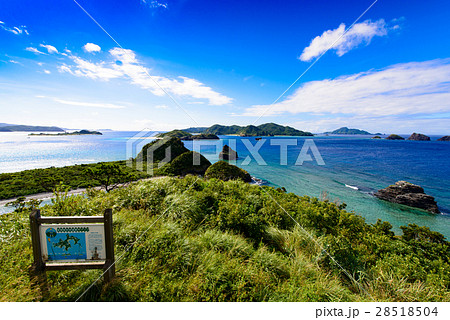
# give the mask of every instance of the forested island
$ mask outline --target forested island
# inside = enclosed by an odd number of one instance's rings
[[[38,126],[18,125],[11,125],[2,123],[0,126],[0,132],[40,132],[38,131],[47,132],[64,132],[64,130],[58,127],[52,126]]]
[[[340,128],[330,132],[325,132],[325,134],[348,135],[371,135],[371,133],[367,131],[358,129],[350,129],[347,127],[342,127]],[[381,133],[375,133],[378,135]]]
[[[267,123],[256,126],[252,125],[244,126],[234,125],[228,126],[216,124],[209,127],[188,128],[181,131],[192,133],[197,133],[219,135],[235,135],[247,137],[260,136],[313,136],[313,134],[309,132],[298,130],[294,128],[273,123]]]
[[[29,136],[61,136],[80,135],[102,135],[102,133],[98,131],[82,130],[78,131],[70,132],[57,133],[55,134],[47,133],[30,133]]]
[[[180,139],[181,140],[200,140],[205,139],[209,140],[210,139],[217,140],[220,138],[219,137],[213,134],[199,133],[201,134],[192,134],[186,131],[182,130],[174,130],[167,132],[158,134],[156,137],[161,138],[168,138],[175,137]]]

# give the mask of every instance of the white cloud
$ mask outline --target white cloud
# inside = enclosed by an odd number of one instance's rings
[[[46,49],[47,49],[47,50],[49,54],[58,53],[58,51],[54,46],[50,45],[48,45],[40,44],[40,47],[42,47]]]
[[[202,105],[205,103],[202,101],[190,101],[192,102],[187,102],[187,104],[198,105]]]
[[[96,44],[92,43],[87,43],[83,46],[83,50],[86,52],[92,53],[99,52],[101,51],[101,47]]]
[[[155,108],[158,109],[167,109],[170,108],[166,105],[156,105]]]
[[[147,90],[158,96],[164,96],[165,92],[181,96],[186,96],[198,99],[207,99],[210,105],[223,105],[231,103],[232,99],[221,94],[206,86],[198,80],[182,76],[179,76],[173,79],[161,76],[151,75],[151,70],[143,66],[138,60],[134,51],[127,49],[115,48],[108,51],[114,60],[107,62],[103,61],[96,63],[90,62],[75,56],[69,56],[75,64],[70,66],[65,64],[59,67],[60,72],[67,72],[76,76],[80,76],[107,81],[116,78],[123,78],[127,79],[133,84]]]
[[[24,34],[29,35],[29,33],[26,26],[23,25],[18,27],[9,27],[2,21],[0,21],[0,29],[10,32],[17,35],[21,35]]]
[[[117,109],[121,109],[126,108],[124,107],[126,106],[107,103],[97,103],[89,102],[75,101],[56,98],[47,97],[40,95],[35,96],[38,98],[48,98],[56,102],[63,104],[76,106],[87,107],[100,108]]]
[[[67,72],[77,76],[83,77],[87,77],[95,80],[100,79],[98,80],[108,81],[108,80],[121,77],[124,74],[114,69],[109,67],[105,67],[105,63],[103,62],[97,64],[89,62],[80,58],[71,55],[72,60],[75,62],[76,66],[63,65],[59,67],[59,71],[63,72]]]
[[[374,22],[367,20],[361,23],[357,23],[345,34],[346,27],[344,23],[343,23],[337,28],[333,30],[327,30],[320,36],[318,36],[312,40],[309,46],[304,49],[299,59],[303,61],[310,61],[316,57],[319,56],[325,52],[330,48],[330,50],[335,50],[338,56],[342,56],[343,55],[352,49],[362,44],[369,44],[373,37],[378,36],[386,36],[389,28],[383,18]]]
[[[52,73],[48,70],[44,70],[44,73],[49,74],[50,74]]]
[[[439,113],[450,111],[450,59],[441,59],[422,62],[415,62],[393,65],[381,70],[376,70],[319,81],[306,82],[285,100],[270,107],[266,105],[256,105],[247,109],[244,115],[261,115],[268,109],[265,115],[272,115],[286,113],[296,114],[301,113],[324,114],[349,114],[369,116],[379,116]]]
[[[155,0],[141,0],[141,3],[148,6],[148,7],[156,9],[156,8],[160,8],[167,9],[168,7],[168,3],[166,2]]]
[[[47,55],[45,54],[47,53],[42,52],[37,49],[33,47],[28,47],[24,50],[37,54]]]

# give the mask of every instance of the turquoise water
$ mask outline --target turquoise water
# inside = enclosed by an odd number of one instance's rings
[[[253,138],[222,136],[220,143],[234,144],[240,158],[237,163],[255,177],[265,180],[269,184],[275,186],[284,186],[287,191],[302,195],[321,197],[325,191],[328,199],[339,202],[346,202],[348,210],[352,210],[361,215],[370,223],[374,223],[378,219],[389,221],[398,233],[399,226],[414,223],[427,226],[450,238],[450,215],[445,213],[450,213],[450,166],[446,165],[450,157],[450,143],[435,141],[439,137],[431,137],[434,141],[428,142],[375,140],[362,136],[319,136],[312,138],[326,164],[322,166],[313,161],[305,161],[302,166],[294,165],[306,138],[279,137],[265,138],[260,141],[261,146],[259,153],[266,164],[258,165],[252,156],[249,165],[243,165],[243,161],[250,154],[244,143],[255,145],[257,141]],[[11,172],[35,168],[126,159],[128,155],[126,146],[129,138],[134,136],[137,132],[106,132],[101,136],[29,137],[22,133],[0,133],[0,172]],[[405,180],[421,185],[427,193],[435,197],[444,215],[435,215],[378,200],[372,196],[373,192],[399,180]],[[287,165],[280,164],[280,146],[270,144],[284,139],[288,139],[297,146],[287,146]],[[217,161],[216,145],[202,145],[200,151],[212,162]],[[185,141],[186,148],[193,149],[192,141]],[[133,145],[139,147],[139,139],[133,139]]]

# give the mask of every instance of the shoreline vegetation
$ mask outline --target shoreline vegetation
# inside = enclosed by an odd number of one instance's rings
[[[178,137],[166,137],[148,143],[131,163],[142,161],[144,172],[126,166],[126,161],[120,161],[55,168],[29,170],[10,174],[0,174],[0,189],[3,193],[26,192],[23,186],[54,188],[53,204],[40,207],[43,216],[99,215],[107,208],[113,208],[115,249],[117,256],[124,256],[116,266],[117,276],[112,283],[97,282],[83,297],[84,301],[388,301],[450,301],[450,244],[442,234],[414,224],[401,227],[402,235],[395,235],[390,224],[383,220],[371,225],[354,212],[346,212],[346,204],[288,193],[284,189],[249,184],[250,176],[246,171],[224,161],[212,164],[200,154],[187,149]],[[32,261],[28,215],[30,209],[37,206],[39,202],[29,204],[17,203],[15,212],[0,215],[0,261],[0,279],[1,301],[72,301],[78,298],[102,272],[97,270],[48,272],[49,291],[45,295],[29,282],[28,269]],[[85,194],[69,196],[68,188],[87,186]],[[169,162],[158,168],[166,156],[164,151],[169,145],[172,151]],[[200,161],[194,166],[191,162],[196,155]],[[145,179],[159,175],[175,175],[153,179]],[[155,169],[153,174],[146,173],[148,168]],[[105,189],[92,188],[96,184]],[[142,233],[150,227],[152,232]]]

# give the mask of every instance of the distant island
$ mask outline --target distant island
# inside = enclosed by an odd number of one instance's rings
[[[205,130],[209,128],[207,127],[193,127],[189,128],[183,129],[181,131],[187,132],[190,133],[201,133],[205,131]]]
[[[77,131],[69,133],[70,132],[58,133],[54,134],[48,133],[30,133],[29,136],[58,136],[77,135],[102,135],[102,133],[98,131],[82,130],[78,131]]]
[[[19,125],[11,125],[3,123],[0,126],[0,132],[34,132],[38,131],[47,132],[64,132],[64,130],[58,127],[52,126],[39,126]]]
[[[195,135],[183,130],[173,130],[168,132],[157,134],[156,137],[161,138],[178,138],[181,140],[193,140],[212,139],[217,140],[220,138],[213,134],[202,134],[204,133],[199,134],[195,134]]]
[[[414,132],[407,140],[420,141],[431,141],[430,137],[427,136],[423,134],[417,133]]]
[[[331,134],[344,135],[342,134],[349,135],[370,135],[372,134],[367,131],[358,129],[351,129],[347,127],[342,127],[340,128],[335,130],[331,132],[325,132],[325,134]],[[378,135],[380,134],[378,133],[377,133]]]
[[[188,132],[195,132],[203,134],[224,135],[238,135],[244,137],[267,136],[313,136],[313,134],[309,132],[302,131],[288,126],[283,126],[278,124],[272,123],[267,123],[256,126],[252,125],[244,126],[234,125],[228,126],[216,124],[211,126],[207,128],[202,127],[192,128],[188,128],[181,131]],[[204,129],[203,131],[199,132],[200,129]]]

